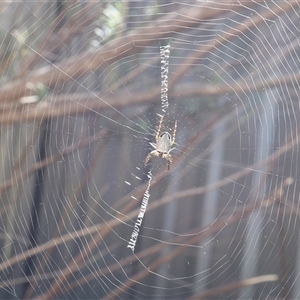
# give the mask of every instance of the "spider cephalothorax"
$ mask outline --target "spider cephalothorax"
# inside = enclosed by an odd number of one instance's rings
[[[172,148],[172,146],[175,142],[175,138],[177,127],[177,121],[175,121],[175,124],[173,129],[172,138],[169,132],[164,132],[160,133],[164,116],[161,116],[156,135],[155,136],[156,144],[152,143],[149,144],[155,148],[155,149],[148,154],[144,162],[145,166],[147,164],[150,159],[154,156],[157,156],[166,159],[168,162],[168,170],[170,170],[170,166],[172,162],[172,158],[170,154],[170,152],[175,148]]]

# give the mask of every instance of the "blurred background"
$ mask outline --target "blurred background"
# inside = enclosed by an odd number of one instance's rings
[[[0,195],[1,202],[0,299],[300,299],[299,200],[299,102],[300,8],[297,1],[129,1],[21,1],[0,2],[0,130]],[[154,157],[144,166],[145,157],[152,151],[161,115],[164,115],[161,132],[173,132],[175,120],[177,128],[170,172],[165,159]],[[134,252],[128,246],[142,203],[147,197],[148,204],[138,231]],[[161,96],[167,80],[168,107],[163,107]],[[169,45],[169,57],[161,58],[161,48]]]

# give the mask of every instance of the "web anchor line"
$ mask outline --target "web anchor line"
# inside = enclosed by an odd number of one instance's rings
[[[161,102],[162,110],[165,114],[169,105],[168,100],[168,78],[169,64],[170,48],[170,44],[169,44],[165,46],[160,46],[161,67]]]
[[[150,199],[150,195],[149,191],[152,178],[152,174],[150,169],[147,175],[147,176],[149,179],[147,188],[143,196],[142,204],[141,205],[137,219],[135,223],[133,231],[131,235],[131,237],[127,246],[127,248],[130,248],[134,254],[135,247],[137,240],[139,232],[148,203],[149,197]]]

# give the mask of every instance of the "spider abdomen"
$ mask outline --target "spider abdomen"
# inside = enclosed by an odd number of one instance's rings
[[[161,134],[157,142],[156,146],[156,150],[161,153],[168,153],[170,151],[171,147],[171,137],[169,133],[167,132],[165,132]]]

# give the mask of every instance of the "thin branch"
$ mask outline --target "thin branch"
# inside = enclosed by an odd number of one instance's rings
[[[102,66],[106,66],[124,57],[140,52],[146,46],[164,37],[169,37],[171,32],[180,32],[196,25],[204,20],[215,18],[226,10],[231,10],[239,6],[237,2],[232,0],[222,4],[216,2],[196,1],[195,5],[191,5],[183,8],[177,12],[170,13],[159,19],[154,22],[150,22],[141,28],[130,31],[127,35],[112,41],[94,53],[90,53],[83,55],[75,56],[56,65],[50,65],[39,69],[29,74],[26,79],[19,79],[8,83],[0,88],[0,103],[10,103],[18,101],[22,97],[30,95],[31,91],[26,84],[30,82],[34,83],[38,82],[50,88],[69,79],[74,79],[87,72],[95,71]]]

